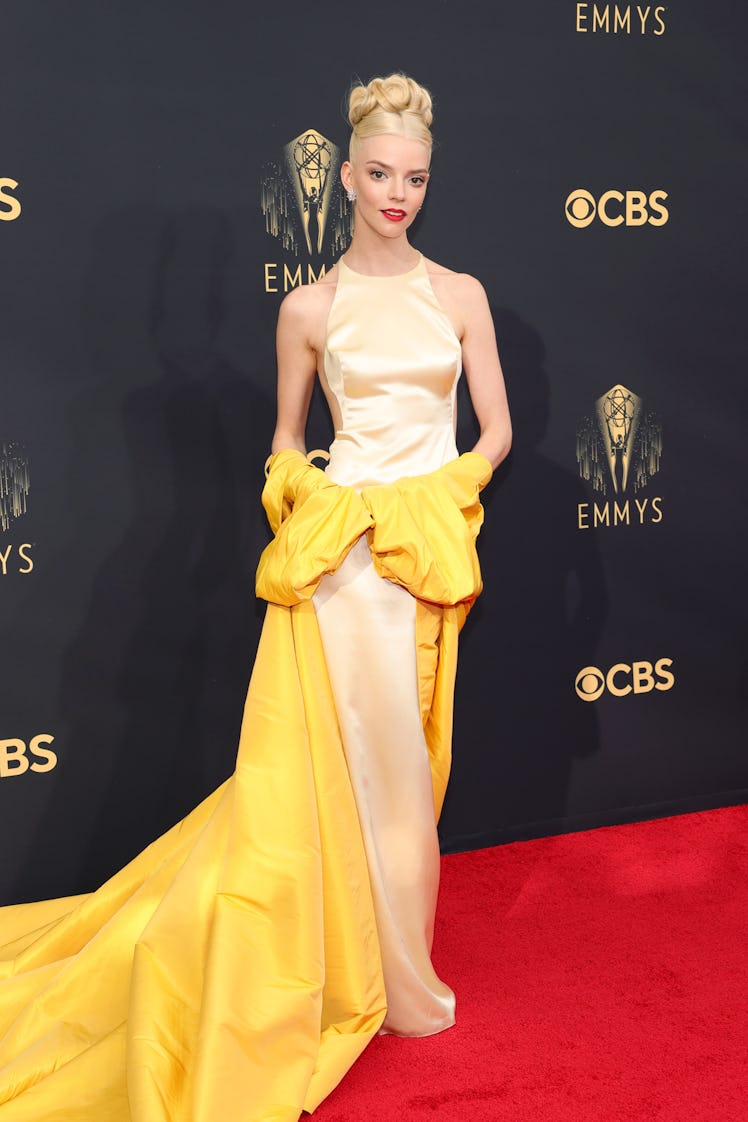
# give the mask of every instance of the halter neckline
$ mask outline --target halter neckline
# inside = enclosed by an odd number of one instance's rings
[[[419,270],[424,260],[422,252],[418,251],[418,259],[415,265],[410,269],[402,273],[385,275],[369,274],[362,273],[353,269],[344,261],[342,257],[338,259],[338,264],[343,266],[345,270],[357,277],[369,280],[392,280],[409,276]]]

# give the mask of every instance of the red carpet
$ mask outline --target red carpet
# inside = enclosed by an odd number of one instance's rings
[[[379,1036],[313,1117],[314,1122],[523,1122],[746,1122],[748,1118],[747,1043],[748,805],[529,841],[444,857],[434,960],[438,972],[457,991],[457,1026],[420,1041]]]

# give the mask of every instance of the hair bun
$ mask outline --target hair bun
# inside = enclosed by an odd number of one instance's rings
[[[406,112],[417,114],[428,129],[433,119],[432,98],[428,90],[406,75],[401,72],[394,72],[385,77],[375,77],[366,86],[362,83],[354,86],[349,93],[349,103],[348,120],[353,129],[368,115],[378,109],[399,114]]]

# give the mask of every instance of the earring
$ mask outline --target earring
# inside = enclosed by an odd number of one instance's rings
[[[347,190],[347,197],[350,203],[356,201],[356,193],[350,186]]]

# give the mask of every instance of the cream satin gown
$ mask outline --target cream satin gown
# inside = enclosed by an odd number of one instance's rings
[[[380,1031],[415,1037],[439,1032],[455,1023],[455,998],[451,989],[436,976],[430,958],[439,881],[439,850],[429,758],[422,725],[416,661],[416,600],[409,592],[375,573],[366,537],[361,537],[337,571],[324,576],[313,598],[369,866],[387,1000],[387,1015]],[[414,268],[402,274],[382,277],[359,274],[339,259],[337,286],[328,318],[322,382],[336,429],[326,473],[333,481],[358,489],[436,470],[458,455],[455,440],[456,385],[461,371],[461,346],[449,319],[436,299],[422,254]]]
[[[293,449],[271,455],[261,498],[274,534],[258,563],[256,590],[268,605],[244,709],[235,771],[220,787],[92,893],[0,909],[0,1121],[17,1122],[294,1122],[328,1095],[378,1031],[417,1036],[438,1032],[454,1023],[454,994],[434,973],[430,958],[439,878],[437,823],[451,762],[452,701],[459,629],[482,586],[475,541],[484,517],[478,494],[491,477],[491,463],[474,451],[456,455],[454,394],[461,367],[461,345],[432,288],[421,256],[413,269],[393,277],[361,276],[342,262],[328,320],[322,376],[336,431],[326,474]]]

